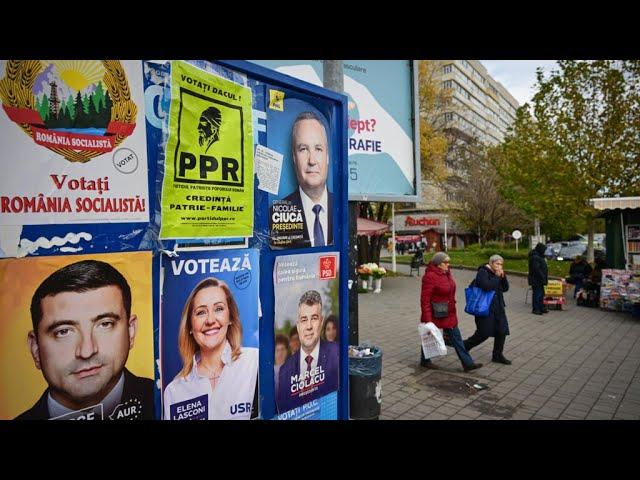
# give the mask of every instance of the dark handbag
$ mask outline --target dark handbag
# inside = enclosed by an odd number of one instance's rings
[[[431,302],[433,315],[436,318],[443,318],[448,317],[449,313],[448,308],[448,302]]]

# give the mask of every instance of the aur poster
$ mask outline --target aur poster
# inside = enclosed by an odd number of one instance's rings
[[[253,172],[252,97],[250,89],[180,61],[173,61],[171,68],[171,97],[169,123],[169,137],[166,148],[162,200],[162,211],[160,237],[164,239],[228,237],[253,236]]]
[[[338,389],[339,377],[339,351],[337,330],[327,336],[327,325],[331,323],[334,329],[340,324],[338,299],[339,285],[339,252],[326,252],[322,253],[276,256],[273,274],[275,303],[274,322],[275,334],[274,371],[276,403],[278,418],[333,418],[326,411],[336,412],[335,397],[330,401],[317,401]]]
[[[4,314],[0,322],[0,412],[0,419],[40,420],[49,419],[90,420],[129,420],[154,419],[154,399],[156,388],[154,381],[153,324],[151,276],[151,252],[134,252],[91,255],[49,256],[0,260],[0,308]]]
[[[163,400],[163,418],[167,420],[247,420],[257,415],[257,379],[259,363],[259,258],[257,249],[231,249],[179,253],[177,257],[163,257],[163,280],[160,336],[161,350],[161,369]]]
[[[0,177],[0,225],[26,225],[99,222],[144,222],[149,220],[147,157],[141,61],[95,60],[1,60],[0,65],[0,163],[3,167]]]

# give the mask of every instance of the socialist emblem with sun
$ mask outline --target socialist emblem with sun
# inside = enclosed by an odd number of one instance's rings
[[[0,101],[5,112],[34,142],[61,155],[71,162],[87,162],[93,158],[111,151],[133,133],[136,125],[137,107],[133,100],[124,68],[118,60],[7,60],[5,75],[0,81]]]

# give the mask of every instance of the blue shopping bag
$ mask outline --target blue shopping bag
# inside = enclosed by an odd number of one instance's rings
[[[464,311],[468,314],[481,317],[488,316],[490,307],[496,291],[491,291],[487,292],[476,286],[474,280],[465,290],[466,305]]]

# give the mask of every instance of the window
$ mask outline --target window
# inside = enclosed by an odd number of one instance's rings
[[[446,200],[450,202],[457,202],[459,201],[459,197],[456,192],[447,191],[445,195],[446,196]]]
[[[445,65],[443,68],[443,74],[447,74],[452,72],[452,65],[448,64],[450,65]]]
[[[446,89],[451,89],[453,85],[453,84],[451,80],[448,80],[443,82],[443,88]]]

